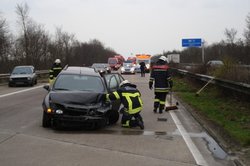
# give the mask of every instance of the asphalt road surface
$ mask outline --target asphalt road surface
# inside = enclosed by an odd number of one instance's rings
[[[39,84],[33,87],[14,87],[0,86],[0,165],[3,166],[92,166],[126,166],[130,165],[143,166],[183,166],[206,165],[217,166],[234,165],[234,158],[225,153],[218,145],[203,129],[186,110],[180,102],[178,109],[160,114],[154,114],[152,110],[154,96],[153,91],[148,89],[149,74],[144,77],[140,77],[140,73],[135,75],[125,75],[124,77],[137,85],[142,94],[142,98],[144,103],[144,107],[142,114],[145,124],[145,129],[141,130],[137,128],[132,129],[122,128],[119,123],[95,131],[77,130],[61,130],[59,131],[42,127],[42,101],[47,92],[46,90],[42,88],[43,84]],[[157,118],[161,118],[160,122]]]

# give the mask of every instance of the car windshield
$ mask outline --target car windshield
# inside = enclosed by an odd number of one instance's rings
[[[109,59],[108,62],[110,64],[117,64],[117,59]]]
[[[107,67],[107,65],[103,64],[94,64],[93,63],[92,68],[103,68]]]
[[[12,73],[13,74],[32,74],[32,69],[29,67],[18,67],[14,68],[14,69]]]
[[[100,92],[104,92],[104,86],[100,77],[92,76],[67,74],[62,74],[60,75],[59,75],[54,85],[54,90],[59,90],[78,91],[89,91]]]
[[[138,64],[142,62],[143,62],[147,64],[149,63],[149,60],[138,60]]]
[[[223,65],[223,62],[218,60],[213,60],[215,61],[209,61],[208,64],[211,65]]]

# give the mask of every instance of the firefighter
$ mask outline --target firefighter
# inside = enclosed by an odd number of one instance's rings
[[[155,65],[152,66],[151,75],[150,73],[149,88],[152,89],[153,87],[153,83],[154,85],[154,91],[155,95],[154,102],[154,107],[153,112],[156,113],[157,113],[158,108],[160,114],[163,113],[165,106],[166,97],[169,91],[172,87],[173,85],[173,81],[171,80],[171,76],[169,71],[169,67],[167,64],[167,59],[165,56],[161,56],[158,60]]]
[[[61,71],[62,69],[61,64],[61,60],[60,59],[56,59],[54,63],[49,71],[49,83],[52,84],[57,76]]]
[[[141,76],[141,77],[145,77],[145,71],[146,67],[145,62],[141,61],[143,62],[138,63],[140,64]]]
[[[107,95],[107,99],[110,100],[118,100],[120,99],[124,107],[120,110],[121,115],[122,113],[122,117],[121,121],[122,127],[135,127],[139,126],[142,130],[144,129],[144,125],[143,120],[140,114],[143,104],[141,97],[141,95],[139,91],[134,84],[130,83],[128,80],[124,80],[124,81],[120,83],[119,88],[118,90]]]

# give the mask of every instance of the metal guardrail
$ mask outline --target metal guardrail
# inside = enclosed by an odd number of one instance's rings
[[[250,95],[250,84],[243,83],[239,82],[235,82],[218,78],[217,78],[210,76],[199,74],[192,73],[185,70],[175,69],[173,69],[173,71],[179,73],[179,74],[194,78],[202,81],[207,82],[211,80],[211,83],[216,85],[219,86],[226,88],[242,93],[249,95]]]
[[[221,79],[206,75],[192,73],[186,70],[176,69],[174,69],[172,68],[173,71],[182,75],[183,75],[196,79],[206,82],[210,81],[212,79],[211,83],[222,87],[226,88],[242,93],[250,95],[250,84],[243,83],[230,81],[228,80]],[[48,70],[37,70],[36,72],[39,78],[43,78],[49,74]],[[8,82],[8,81],[10,74],[0,74],[0,82]]]

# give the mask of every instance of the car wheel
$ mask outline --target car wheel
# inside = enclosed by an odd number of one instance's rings
[[[109,120],[109,124],[115,124],[119,119],[119,112],[114,110],[110,110],[109,113],[109,118],[108,116]]]
[[[51,119],[48,115],[48,114],[43,111],[43,116],[42,125],[44,128],[51,127]]]
[[[9,87],[13,87],[13,86],[10,82],[8,85]]]

